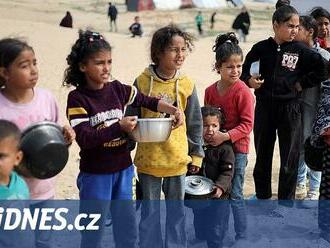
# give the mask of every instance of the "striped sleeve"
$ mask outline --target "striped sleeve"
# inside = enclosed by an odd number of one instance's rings
[[[74,127],[80,124],[80,123],[87,122],[89,121],[88,114],[87,116],[87,111],[82,107],[71,107],[73,108],[68,108],[67,112],[68,118],[72,127]]]
[[[136,87],[135,86],[131,86],[131,92],[129,98],[129,99],[126,105],[131,105],[134,101],[136,97],[138,91]]]
[[[78,93],[73,93],[71,91],[68,97],[67,108],[67,116],[70,123],[76,133],[76,140],[81,149],[89,149],[97,147],[103,146],[103,144],[112,140],[117,139],[123,136],[123,132],[122,131],[119,122],[115,122],[110,126],[102,128],[96,128],[91,126],[90,121],[88,110],[85,106],[84,101]]]

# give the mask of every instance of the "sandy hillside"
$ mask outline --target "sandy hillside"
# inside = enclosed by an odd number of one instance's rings
[[[150,34],[157,28],[170,22],[176,23],[185,29],[198,35],[193,22],[198,9],[189,9],[177,11],[151,11],[136,13],[125,12],[124,6],[120,5],[121,1],[117,1],[120,12],[118,20],[119,33],[110,33],[106,16],[107,1],[81,0],[83,1],[67,0],[56,1],[48,0],[43,1],[33,0],[0,0],[0,19],[1,25],[0,34],[1,38],[10,36],[23,37],[34,47],[38,61],[40,76],[38,86],[50,89],[54,93],[59,105],[63,122],[67,122],[64,114],[68,89],[61,87],[63,72],[66,66],[65,59],[73,43],[76,39],[78,29],[90,27],[104,34],[114,48],[113,53],[113,76],[123,82],[131,84],[134,79],[144,68],[149,62],[149,54]],[[212,69],[214,61],[214,55],[211,50],[217,32],[225,32],[230,30],[232,21],[240,9],[230,8],[225,8],[218,11],[215,28],[216,31],[208,31],[209,17],[213,10],[202,10],[205,17],[205,36],[199,37],[195,44],[195,49],[187,58],[183,69],[196,83],[201,103],[203,102],[205,88],[219,77]],[[270,17],[274,7],[268,4],[246,1],[252,17],[252,26],[251,33],[248,37],[248,42],[241,45],[245,54],[255,42],[267,37],[272,34]],[[70,159],[64,171],[58,176],[57,193],[57,198],[77,198],[77,190],[75,183],[78,170],[79,149],[75,143],[70,150]],[[141,17],[141,21],[144,26],[145,36],[141,38],[130,39],[127,29],[136,14]],[[246,195],[252,194],[254,189],[253,181],[251,176],[255,158],[253,144],[251,144],[251,148],[245,190]],[[74,29],[61,28],[57,25],[68,9],[72,13],[74,22]],[[274,158],[278,158],[278,152],[276,151]],[[278,163],[276,159],[275,163],[277,168]]]

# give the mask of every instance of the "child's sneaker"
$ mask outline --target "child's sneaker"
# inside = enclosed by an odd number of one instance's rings
[[[256,195],[257,194],[255,194],[251,195],[251,196],[246,199],[248,200],[259,200]]]
[[[319,190],[314,190],[316,191],[309,191],[307,194],[306,198],[303,200],[318,200],[319,198]]]
[[[301,206],[304,208],[315,208],[319,205],[318,204],[317,200],[319,199],[319,192],[317,191],[310,191],[306,194],[308,195],[303,199],[305,200],[301,202]]]
[[[296,190],[295,197],[297,200],[304,200],[302,199],[306,198],[307,194],[307,192],[305,184],[299,184],[296,186]]]

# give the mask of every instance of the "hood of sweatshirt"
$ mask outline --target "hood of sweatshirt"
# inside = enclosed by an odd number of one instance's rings
[[[156,80],[162,83],[174,83],[178,80],[180,80],[184,78],[186,76],[179,70],[177,70],[176,73],[173,78],[166,80],[161,79],[156,73],[155,70],[155,65],[151,64],[146,68],[142,74],[143,74],[148,77],[153,78],[153,80]]]
[[[178,106],[180,105],[179,98],[179,94],[178,89],[179,91],[179,86],[180,80],[187,76],[185,75],[181,72],[182,71],[177,70],[173,78],[166,80],[163,79],[158,76],[155,71],[155,65],[151,64],[146,68],[142,74],[148,78],[150,78],[150,82],[148,95],[150,96],[151,93],[153,88],[154,81],[156,81],[160,83],[169,84],[175,84],[176,99],[177,105]]]

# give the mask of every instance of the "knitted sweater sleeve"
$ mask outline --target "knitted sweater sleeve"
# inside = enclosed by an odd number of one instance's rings
[[[234,143],[238,140],[249,135],[251,132],[253,127],[254,117],[254,98],[252,94],[248,88],[242,88],[237,92],[236,97],[236,103],[240,120],[238,125],[234,128],[228,131],[228,133],[231,139],[232,143]]]

